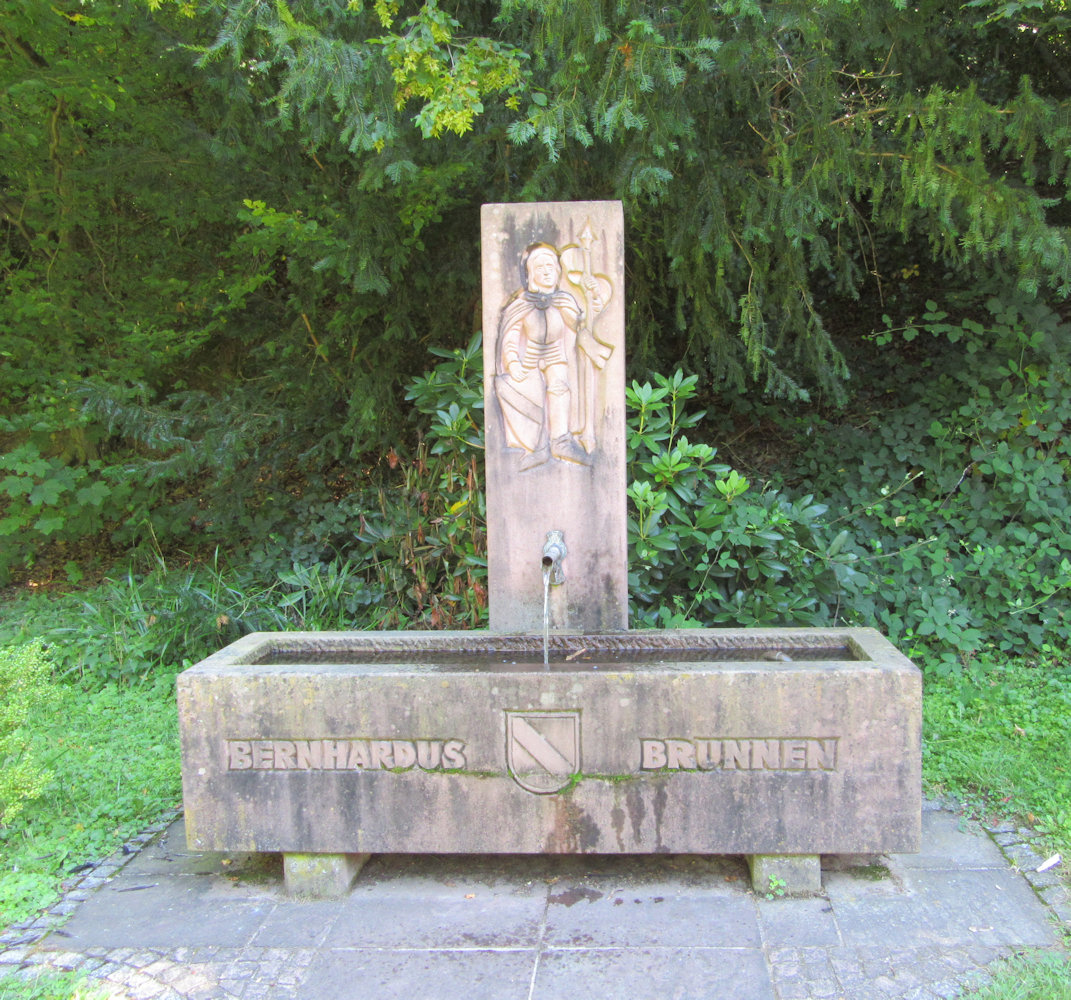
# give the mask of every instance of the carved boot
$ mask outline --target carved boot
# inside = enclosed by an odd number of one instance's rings
[[[545,443],[535,450],[524,455],[520,461],[519,465],[520,471],[524,471],[541,466],[547,462],[551,456],[550,446]]]
[[[591,458],[583,448],[572,435],[566,434],[555,439],[552,443],[550,449],[551,456],[559,460],[587,466],[591,466]]]

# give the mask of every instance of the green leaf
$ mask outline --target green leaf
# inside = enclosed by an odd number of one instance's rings
[[[96,481],[90,485],[79,489],[76,493],[76,498],[79,504],[97,507],[101,506],[105,500],[111,496],[112,491],[104,482]]]
[[[66,517],[62,514],[47,514],[40,517],[36,520],[33,526],[35,530],[46,537],[63,528],[66,522]]]

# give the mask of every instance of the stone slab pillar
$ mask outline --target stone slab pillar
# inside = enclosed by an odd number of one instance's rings
[[[612,632],[627,629],[627,561],[624,375],[624,240],[621,202],[486,204],[482,210],[482,260],[490,628],[503,633],[537,632],[543,628],[544,590],[542,557],[550,532],[560,532],[565,554],[551,581],[549,608],[552,631]]]

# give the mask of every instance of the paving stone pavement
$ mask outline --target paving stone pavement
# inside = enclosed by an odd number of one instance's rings
[[[31,975],[43,968],[80,970],[116,1000],[394,1000],[552,1000],[582,996],[634,1000],[931,1000],[954,997],[984,981],[993,962],[1014,952],[1061,947],[1061,921],[1071,930],[1071,895],[1057,872],[1035,873],[1043,860],[1031,847],[1032,834],[1008,825],[985,831],[936,803],[925,804],[922,853],[870,859],[826,859],[822,895],[806,899],[766,898],[751,891],[743,858],[684,856],[623,857],[376,856],[367,864],[348,898],[335,902],[296,900],[284,895],[279,858],[193,853],[186,848],[181,817],[160,824],[79,880],[48,915],[0,934],[0,972]]]

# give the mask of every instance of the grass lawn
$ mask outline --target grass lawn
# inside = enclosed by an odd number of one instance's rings
[[[29,711],[19,731],[21,741],[48,773],[41,794],[0,825],[0,928],[29,918],[58,898],[64,881],[81,864],[106,857],[129,837],[181,802],[180,766],[173,678],[174,666],[138,681],[93,683],[83,668],[54,683]],[[1054,651],[951,677],[927,677],[924,690],[923,776],[929,792],[957,795],[976,814],[991,818],[1008,816],[1042,831],[1046,845],[1064,855],[1063,869],[1071,869],[1071,665]],[[1045,957],[1039,960],[1017,959],[1001,967],[996,982],[977,994],[978,1000],[1071,1000],[1071,967],[1065,959]],[[95,993],[69,977],[43,977],[33,985],[0,978],[0,1000],[93,1000]],[[26,636],[25,620],[18,630],[0,628],[0,658]],[[9,763],[0,756],[0,777]]]
[[[34,709],[27,722],[30,743],[40,764],[52,774],[41,796],[28,804],[11,821],[0,826],[0,927],[24,920],[57,899],[63,881],[79,864],[108,856],[127,839],[181,801],[180,762],[173,685],[169,679],[158,684],[147,683],[121,688],[111,685],[90,693],[70,685],[56,685],[54,696]]]
[[[0,977],[0,1000],[106,1000],[107,992],[97,988],[83,977],[73,973],[63,974],[39,972],[26,979],[14,976]]]
[[[1071,661],[1054,653],[1039,657],[1023,658],[957,677],[927,678],[924,687],[923,777],[930,792],[950,792],[981,816],[1010,816],[1041,831],[1050,847],[1064,855],[1064,867],[1071,870]]]
[[[975,1000],[1071,1000],[1071,966],[1066,957],[1050,953],[1033,956],[1018,956],[996,966],[994,980],[981,989],[968,995]]]

